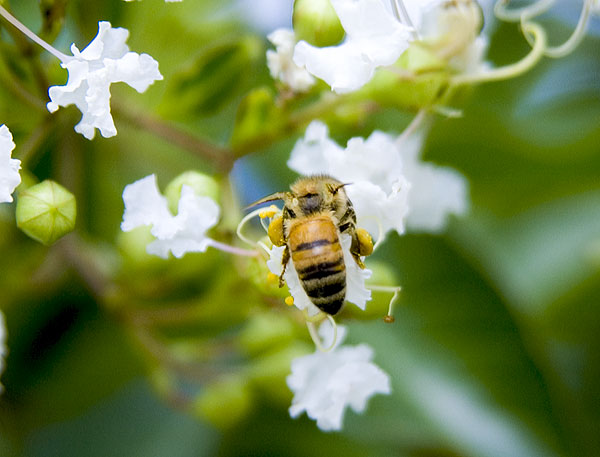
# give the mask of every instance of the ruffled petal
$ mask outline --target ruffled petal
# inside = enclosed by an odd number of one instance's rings
[[[74,130],[88,139],[93,139],[97,128],[103,137],[111,137],[117,134],[110,110],[110,85],[115,82],[125,82],[139,92],[144,92],[155,80],[161,80],[162,76],[158,70],[158,64],[150,55],[131,52],[125,43],[130,32],[122,28],[111,28],[110,22],[100,21],[98,35],[81,53],[74,44],[70,47],[74,57],[61,64],[69,73],[67,84],[63,86],[53,86],[49,88],[50,102],[46,103],[49,111],[54,112],[61,106],[65,107],[74,104],[82,113],[82,118]]]
[[[0,202],[13,202],[12,194],[21,181],[19,171],[21,162],[17,159],[11,158],[12,152],[15,146],[11,132],[6,125],[0,126]]]

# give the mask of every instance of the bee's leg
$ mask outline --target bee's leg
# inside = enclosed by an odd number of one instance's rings
[[[361,228],[357,228],[352,234],[352,243],[350,249],[352,255],[357,264],[362,270],[366,267],[361,259],[361,256],[366,256],[370,255],[373,251],[373,243],[372,239],[370,235],[366,230]]]
[[[287,245],[286,244],[282,257],[282,272],[280,276],[279,277],[279,288],[283,287],[284,283],[285,283],[284,276],[286,269],[288,263],[290,258],[289,249]]]

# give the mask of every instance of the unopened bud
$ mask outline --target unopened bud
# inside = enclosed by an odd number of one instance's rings
[[[181,195],[181,191],[183,184],[191,187],[196,195],[210,197],[218,203],[220,198],[220,191],[218,182],[213,178],[200,172],[194,171],[186,171],[175,178],[166,186],[165,195],[168,201],[169,208],[173,214],[177,214],[179,201]]]
[[[335,45],[343,39],[345,34],[344,30],[336,13],[329,0],[296,0],[294,3],[293,16],[293,24],[295,35],[298,40],[304,40],[315,46],[322,47]]]
[[[240,376],[232,375],[205,386],[199,396],[195,399],[192,410],[198,416],[207,420],[214,425],[223,429],[231,427],[247,416],[251,409],[253,403],[252,394],[248,384],[247,380]]]
[[[46,180],[19,193],[16,209],[16,221],[19,228],[30,237],[46,245],[51,245],[60,238],[74,229],[76,218],[76,201],[74,195],[56,182],[50,180]]]

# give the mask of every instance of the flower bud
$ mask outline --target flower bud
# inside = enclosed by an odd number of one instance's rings
[[[179,201],[181,194],[182,185],[187,185],[193,189],[195,194],[199,196],[208,196],[218,203],[220,199],[220,191],[218,182],[213,178],[203,173],[192,170],[182,173],[171,181],[167,186],[165,191],[165,195],[168,201],[169,208],[173,214],[177,214]]]
[[[239,341],[240,345],[250,354],[255,354],[278,346],[282,346],[288,343],[294,336],[294,326],[286,315],[276,313],[271,310],[270,311],[254,315],[247,321],[240,334]]]
[[[322,47],[335,45],[343,39],[345,32],[336,13],[329,0],[295,0],[293,12],[293,23],[294,31],[298,40],[304,40],[315,46]]]
[[[196,415],[208,421],[212,424],[222,429],[231,427],[247,416],[253,404],[252,393],[248,385],[247,380],[240,376],[233,375],[228,377],[222,378],[204,387],[202,391],[195,400],[192,409]]]
[[[46,245],[51,245],[60,238],[74,229],[76,218],[76,201],[74,195],[56,182],[50,180],[46,180],[19,193],[16,209],[16,221],[19,228],[30,237]]]

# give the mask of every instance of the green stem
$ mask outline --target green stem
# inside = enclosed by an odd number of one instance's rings
[[[491,70],[480,73],[468,74],[462,74],[452,77],[450,83],[455,86],[502,80],[513,78],[518,76],[528,71],[536,65],[544,55],[547,48],[547,38],[544,29],[535,23],[526,23],[522,25],[524,33],[533,35],[535,41],[531,50],[523,59],[513,64],[502,67],[495,68]]]
[[[234,159],[233,154],[230,149],[218,146],[198,138],[191,134],[170,124],[159,118],[140,112],[135,112],[126,107],[125,104],[119,104],[113,101],[113,110],[117,116],[119,116],[134,126],[166,140],[211,162],[222,172],[229,172],[233,165]]]

